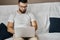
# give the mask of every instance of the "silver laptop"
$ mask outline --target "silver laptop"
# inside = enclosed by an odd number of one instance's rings
[[[35,35],[35,31],[34,27],[21,27],[19,28],[15,28],[15,37],[34,37]]]

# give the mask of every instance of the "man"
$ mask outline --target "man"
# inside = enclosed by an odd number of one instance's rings
[[[19,0],[18,2],[18,6],[19,8],[16,12],[15,16],[11,15],[9,18],[7,28],[8,28],[7,31],[13,34],[16,33],[14,31],[14,27],[18,26],[21,27],[19,26],[24,27],[25,27],[25,25],[31,26],[35,28],[35,32],[37,29],[37,23],[33,15],[29,13],[26,12],[27,8],[27,0]],[[28,38],[25,37],[21,38],[23,37],[19,38],[13,38],[16,40],[26,40],[24,39],[33,40],[37,40],[37,38],[35,37],[26,37]]]

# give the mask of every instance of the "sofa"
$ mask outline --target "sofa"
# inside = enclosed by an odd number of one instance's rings
[[[60,33],[59,34],[60,30],[57,30],[54,25],[59,25],[60,22],[56,24],[54,24],[55,21],[54,20],[51,20],[51,18],[53,19],[53,18],[59,18],[60,21],[60,2],[34,3],[34,4],[28,4],[27,10],[28,12],[32,12],[34,15],[37,21],[37,24],[38,24],[38,30],[36,31],[36,34],[38,36],[38,40],[60,40],[59,36],[60,37]],[[14,11],[16,11],[18,9],[18,6],[17,5],[0,5],[0,23],[4,23],[5,25],[7,25],[7,21],[10,14],[14,13]],[[52,25],[51,25],[51,22],[53,22],[52,24],[53,24],[54,28],[53,29],[55,28],[56,30],[52,31],[52,28],[51,29]],[[11,37],[4,40],[13,40],[13,38]],[[54,21],[54,22],[53,21]],[[59,26],[60,27],[60,26]],[[56,31],[57,30],[57,31]]]

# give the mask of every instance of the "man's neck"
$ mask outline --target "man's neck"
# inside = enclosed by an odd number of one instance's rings
[[[18,10],[16,11],[20,14],[23,14]]]

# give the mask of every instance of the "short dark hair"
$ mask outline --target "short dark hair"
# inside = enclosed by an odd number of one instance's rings
[[[22,2],[23,3],[27,3],[27,0],[18,0],[18,3]]]

